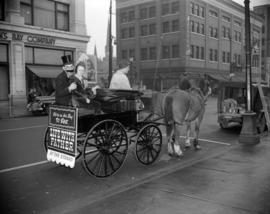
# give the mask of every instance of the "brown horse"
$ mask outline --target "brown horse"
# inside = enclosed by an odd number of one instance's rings
[[[192,81],[192,87],[188,90],[181,90],[177,88],[171,89],[165,94],[159,94],[154,97],[152,105],[154,106],[153,112],[163,116],[165,122],[166,128],[166,132],[168,144],[168,152],[170,155],[181,156],[183,155],[180,145],[180,137],[181,129],[183,125],[187,125],[187,129],[185,145],[186,147],[190,147],[190,139],[189,137],[191,129],[191,122],[195,121],[195,137],[193,143],[195,149],[199,149],[201,148],[198,141],[198,137],[199,133],[200,125],[202,121],[205,110],[205,105],[207,98],[209,94],[209,82],[205,79],[201,78],[196,81]]]

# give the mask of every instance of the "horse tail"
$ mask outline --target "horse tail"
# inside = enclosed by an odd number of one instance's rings
[[[172,125],[174,123],[173,110],[173,97],[169,96],[166,96],[164,103],[164,117],[166,125]]]

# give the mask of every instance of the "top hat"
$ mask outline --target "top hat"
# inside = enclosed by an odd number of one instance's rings
[[[65,55],[61,57],[64,67],[64,70],[69,71],[73,72],[72,71],[74,70],[73,61],[71,55]]]

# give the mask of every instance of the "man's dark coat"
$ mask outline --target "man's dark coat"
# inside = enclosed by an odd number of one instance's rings
[[[71,105],[71,100],[72,96],[68,89],[69,85],[70,85],[70,81],[65,72],[64,70],[63,72],[58,75],[56,79],[56,91],[55,96],[56,104],[59,105],[64,105],[68,106]]]

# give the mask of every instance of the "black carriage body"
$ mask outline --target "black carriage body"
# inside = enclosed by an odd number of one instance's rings
[[[124,127],[129,128],[138,126],[137,125],[137,111],[130,111],[126,112],[121,112],[109,113],[105,113],[85,115],[79,115],[78,122],[78,128],[77,132],[82,133],[87,133],[93,126],[99,122],[104,120],[109,119],[115,120],[121,123]]]

